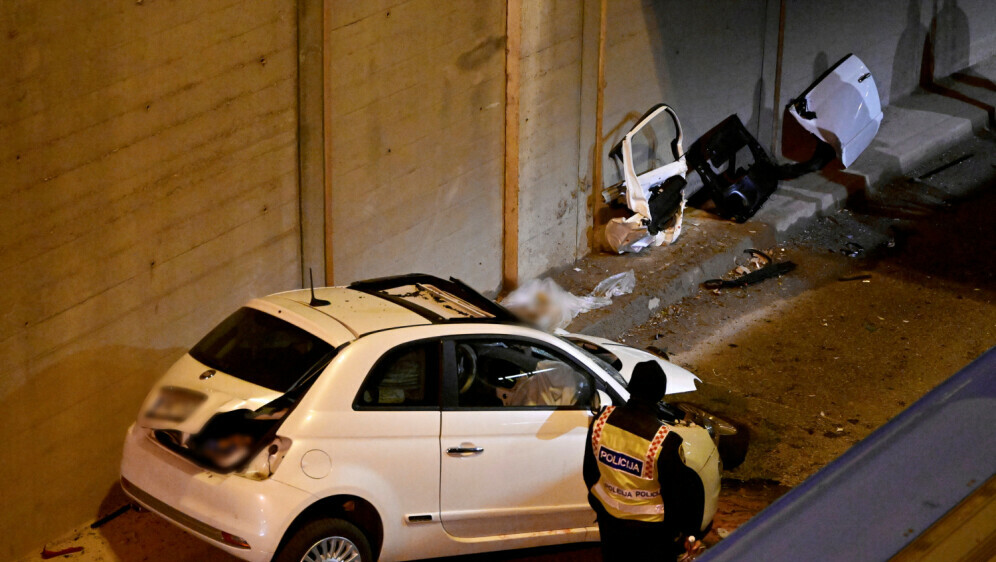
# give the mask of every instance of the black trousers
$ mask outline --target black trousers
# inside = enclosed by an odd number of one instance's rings
[[[663,523],[649,523],[617,519],[601,512],[598,519],[601,542],[602,559],[606,562],[627,561],[634,560],[637,556],[657,560],[674,561],[683,550],[682,546],[677,544],[678,532]]]

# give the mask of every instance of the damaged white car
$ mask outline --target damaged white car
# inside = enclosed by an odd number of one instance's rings
[[[594,540],[598,533],[581,474],[586,432],[594,411],[602,405],[627,400],[626,378],[608,363],[567,339],[527,326],[502,307],[458,281],[423,275],[410,275],[355,283],[347,287],[292,291],[250,301],[217,326],[172,367],[152,389],[126,439],[120,477],[123,488],[136,502],[227,552],[247,560],[404,560]],[[685,463],[699,474],[705,487],[701,528],[709,526],[716,509],[721,469],[715,424],[695,413],[671,416],[682,438]],[[667,362],[670,392],[694,390],[696,378],[690,373]],[[606,341],[571,335],[572,340],[599,348]]]

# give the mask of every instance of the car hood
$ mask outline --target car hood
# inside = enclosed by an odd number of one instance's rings
[[[656,361],[664,371],[667,377],[667,395],[697,391],[696,383],[702,380],[689,371],[667,360],[646,351],[604,338],[582,334],[571,334],[564,336],[569,338],[583,340],[602,347],[617,357],[622,364],[619,371],[628,384],[636,364],[646,361]]]
[[[186,433],[197,433],[215,414],[240,409],[255,410],[281,396],[279,392],[259,386],[210,368],[187,354],[177,361],[156,384],[147,396],[138,417],[138,424],[144,428],[177,430]],[[189,412],[177,417],[164,417],[156,414],[157,409],[167,395],[180,395],[190,403]]]

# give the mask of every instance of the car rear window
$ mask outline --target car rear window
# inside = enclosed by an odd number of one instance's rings
[[[276,317],[255,309],[244,307],[235,312],[205,336],[189,353],[192,357],[209,367],[251,383],[280,392],[286,392],[315,365],[327,357],[333,348],[330,344],[311,334]]]

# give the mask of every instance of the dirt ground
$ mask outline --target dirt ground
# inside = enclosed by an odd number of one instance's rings
[[[744,289],[704,290],[662,310],[648,322],[623,335],[623,341],[633,346],[665,348],[674,360],[703,378],[698,392],[680,398],[746,426],[752,438],[744,465],[726,472],[720,506],[707,544],[712,544],[860,440],[996,343],[996,189],[996,146],[990,138],[978,138],[958,147],[917,173],[922,175],[945,161],[957,163],[913,182],[904,179],[869,194],[850,209],[828,216],[784,246],[764,249],[777,261],[790,260],[798,265],[792,273]],[[235,560],[148,513],[130,511],[97,530],[86,529],[49,545],[50,549],[81,545],[85,551],[64,558],[84,561],[183,560],[224,561]],[[463,560],[600,560],[596,546],[582,546],[459,558]]]

